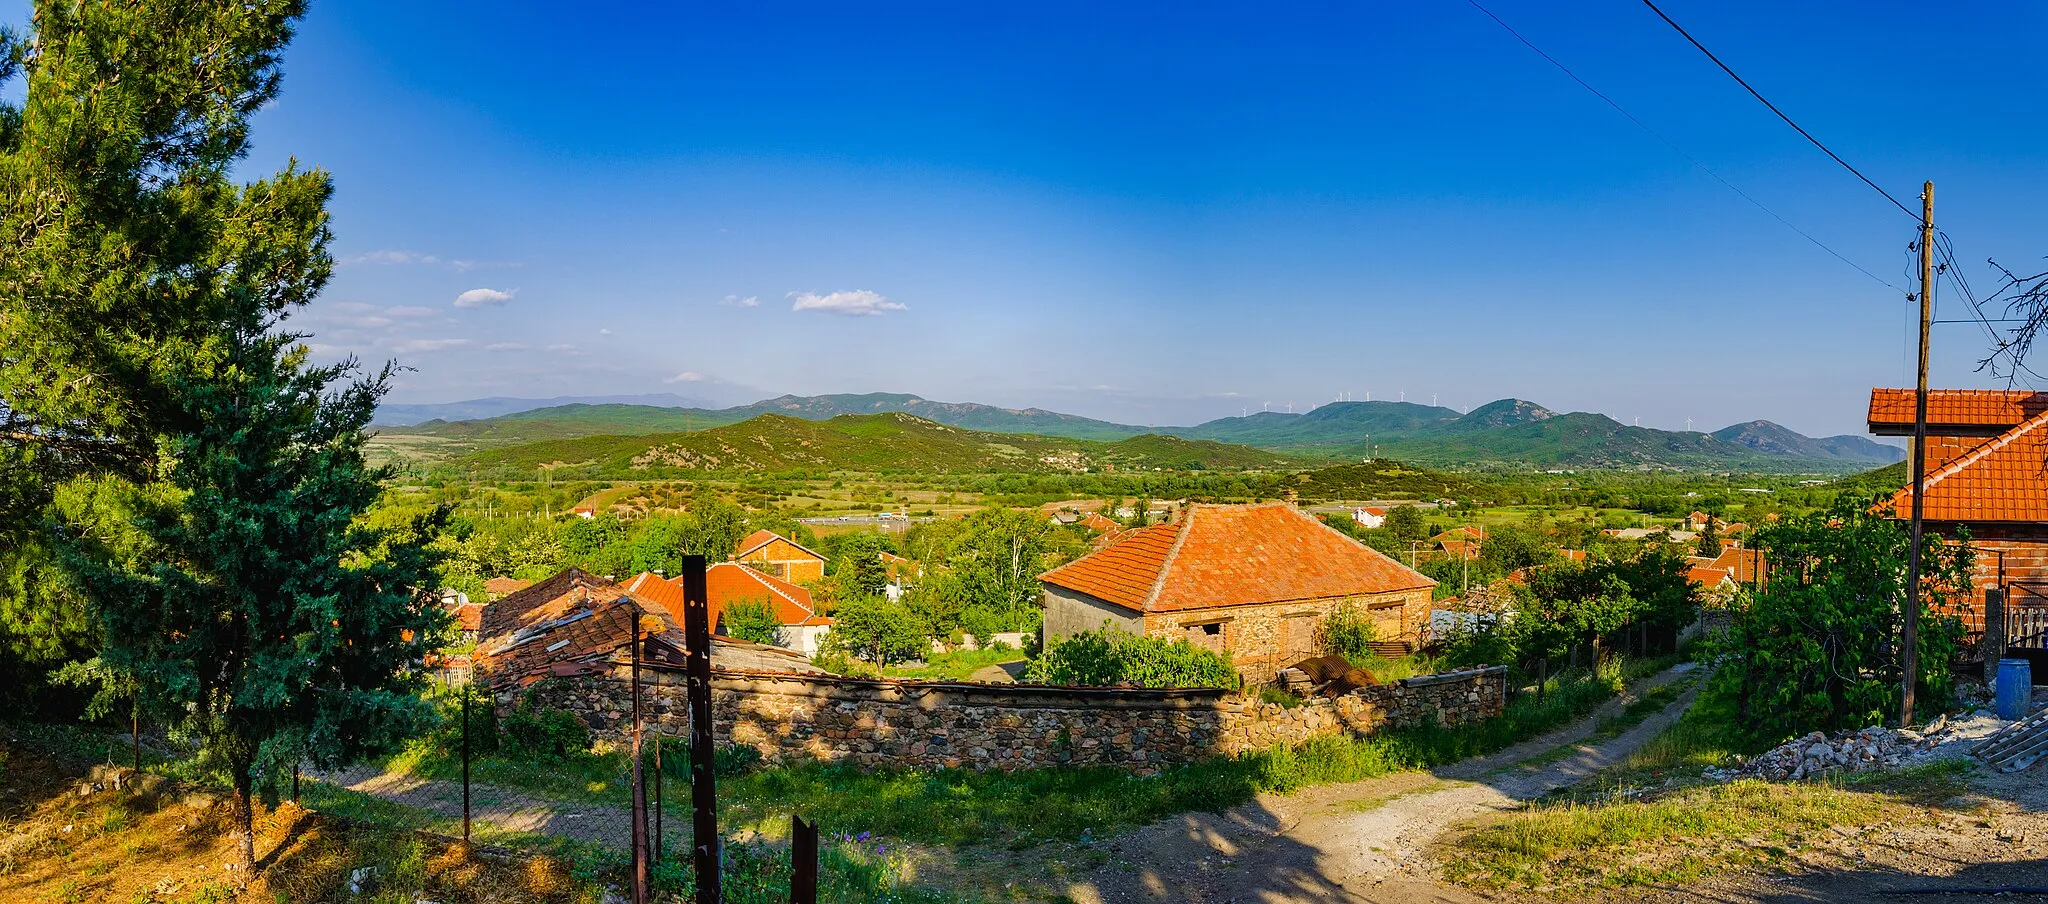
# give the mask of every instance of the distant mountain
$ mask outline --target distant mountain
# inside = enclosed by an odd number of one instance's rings
[[[1560,414],[1528,400],[1510,398],[1488,403],[1461,415],[1453,409],[1407,402],[1335,402],[1301,414],[1270,412],[1217,419],[1191,427],[1149,429],[1033,408],[1013,409],[974,403],[936,402],[910,394],[868,393],[778,397],[732,408],[678,407],[689,399],[673,395],[625,397],[659,404],[580,401],[471,419],[438,418],[409,426],[384,427],[374,442],[380,449],[415,459],[439,459],[533,443],[603,436],[628,437],[691,432],[737,424],[766,414],[815,422],[851,415],[905,413],[936,424],[974,431],[1110,442],[1146,435],[1243,445],[1303,458],[1350,460],[1386,455],[1439,467],[1498,466],[1669,468],[1795,472],[1843,470],[1898,461],[1904,452],[1860,436],[1807,437],[1766,420],[1738,424],[1710,434],[1627,427],[1601,414]],[[397,406],[400,414],[420,414],[427,408],[510,406],[533,400],[488,399],[445,406]]]
[[[1819,459],[1840,459],[1848,461],[1884,464],[1903,460],[1906,454],[1904,449],[1879,443],[1866,437],[1845,435],[1817,438],[1807,437],[1770,421],[1758,420],[1723,428],[1710,434],[1715,438],[1770,454]]]
[[[1216,419],[1191,428],[1172,428],[1166,432],[1189,437],[1247,444],[1270,448],[1352,444],[1369,437],[1394,437],[1414,434],[1460,418],[1454,409],[1403,402],[1370,401],[1366,402],[1332,402],[1302,414],[1263,412],[1241,417]]]
[[[673,408],[708,407],[716,403],[669,393],[656,394],[566,397],[539,399],[495,397],[436,404],[400,404],[388,403],[380,405],[372,422],[374,426],[408,426],[432,420],[459,421],[498,417],[510,414],[565,405],[631,405]]]
[[[602,435],[533,443],[473,453],[456,463],[467,470],[530,472],[545,465],[596,477],[641,477],[713,472],[829,471],[834,470],[937,473],[1046,473],[1106,470],[1288,469],[1301,466],[1301,461],[1246,447],[1157,435],[1143,435],[1110,442],[976,431],[947,426],[902,412],[841,416],[819,421],[767,413],[738,423],[692,432],[634,436]]]

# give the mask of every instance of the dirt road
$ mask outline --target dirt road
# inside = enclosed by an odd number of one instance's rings
[[[1574,725],[1483,758],[1463,762],[1431,774],[1407,773],[1364,782],[1315,788],[1289,795],[1267,795],[1222,814],[1186,814],[1132,833],[1114,843],[1111,862],[1065,891],[1080,904],[1124,904],[1128,902],[1463,902],[1485,900],[1432,882],[1423,850],[1451,825],[1510,808],[1613,766],[1678,718],[1691,702],[1696,689],[1689,689],[1674,703],[1614,738],[1587,744],[1601,718],[1616,713],[1642,693],[1686,677],[1695,668],[1689,662],[1652,677]]]

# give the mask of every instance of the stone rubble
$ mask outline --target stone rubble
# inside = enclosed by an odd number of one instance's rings
[[[1831,736],[1816,731],[1733,766],[1705,770],[1706,778],[1721,781],[1752,777],[1775,781],[1795,781],[1824,775],[1899,768],[1928,761],[1951,729],[1945,715],[1923,731],[1875,726],[1854,731],[1840,731]]]

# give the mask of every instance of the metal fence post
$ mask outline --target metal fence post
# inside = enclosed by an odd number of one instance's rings
[[[706,560],[702,555],[682,556],[686,645],[686,685],[690,714],[690,766],[693,818],[693,864],[697,882],[696,904],[722,904],[721,864],[722,852],[718,826],[714,765],[714,734],[711,690],[710,633]]]
[[[792,815],[792,881],[790,891],[790,904],[818,904],[819,846],[818,828],[815,823],[808,823],[799,816]]]

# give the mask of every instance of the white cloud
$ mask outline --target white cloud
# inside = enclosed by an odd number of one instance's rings
[[[518,342],[497,342],[485,345],[485,350],[494,352],[513,351],[517,351],[524,350],[528,348],[526,344]]]
[[[576,345],[565,343],[547,345],[544,350],[553,353],[567,353],[571,354],[578,353]]]
[[[836,291],[825,295],[806,292],[792,292],[787,295],[794,300],[792,311],[808,311],[845,316],[880,316],[887,312],[907,310],[907,306],[870,290]]]
[[[736,295],[727,295],[720,301],[720,305],[752,308],[758,306],[759,302],[758,296],[748,296],[743,298]]]
[[[331,308],[336,311],[351,313],[361,313],[376,310],[376,306],[362,302],[345,301],[332,303]]]
[[[436,264],[440,261],[436,256],[401,250],[382,249],[355,255],[341,259],[340,263],[345,266],[367,264],[385,265],[408,264]]]
[[[385,309],[385,313],[390,316],[397,317],[422,317],[429,316],[435,313],[434,309],[417,306],[399,306]]]
[[[601,328],[597,331],[599,336],[609,336],[614,332],[608,328]]]
[[[665,379],[663,382],[669,384],[703,382],[710,382],[713,378],[697,372],[686,371]]]
[[[515,290],[499,290],[487,288],[477,288],[462,292],[452,303],[458,308],[472,309],[490,305],[502,305],[513,299]]]
[[[415,353],[439,351],[473,345],[472,340],[457,338],[446,338],[426,339],[418,339],[404,340],[394,343],[391,347],[400,353]]]

